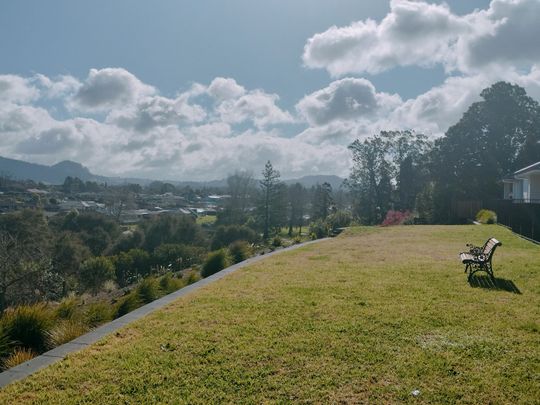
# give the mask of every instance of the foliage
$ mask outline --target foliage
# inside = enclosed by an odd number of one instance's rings
[[[79,304],[78,299],[73,296],[70,296],[63,299],[55,309],[55,316],[60,319],[72,319],[75,317],[77,310]]]
[[[477,213],[476,217],[476,221],[477,221],[483,224],[496,224],[497,222],[497,216],[495,212],[490,210],[482,209]]]
[[[201,275],[199,272],[191,270],[192,271],[187,272],[182,279],[186,284],[187,285],[193,284],[201,279]]]
[[[152,258],[154,265],[160,266],[168,269],[172,271],[178,271],[190,267],[195,264],[201,263],[206,252],[205,248],[201,247],[181,244],[163,244],[156,248],[153,253]]]
[[[35,352],[30,349],[24,348],[18,348],[2,361],[2,369],[9,369],[30,360],[36,356]]]
[[[152,277],[148,277],[141,281],[136,288],[135,292],[139,297],[142,303],[146,304],[151,302],[159,298],[160,294],[160,290],[159,285],[156,279]]]
[[[330,184],[325,181],[322,185],[318,184],[315,188],[312,203],[311,220],[326,220],[331,211],[334,207],[334,203],[332,195],[332,188]]]
[[[84,322],[90,327],[95,327],[101,324],[112,320],[113,316],[112,312],[111,307],[108,303],[102,302],[95,302],[87,305],[85,309],[84,316]]]
[[[185,284],[183,280],[175,277],[174,278],[171,272],[168,272],[160,278],[159,282],[159,286],[161,290],[167,294],[171,293],[183,287]]]
[[[328,236],[330,232],[329,226],[327,222],[322,220],[319,220],[315,221],[310,224],[309,231],[310,235],[312,235],[312,239],[318,239],[323,238]]]
[[[223,211],[218,213],[218,218],[217,218],[219,225],[224,225],[243,224],[247,221],[248,210],[255,194],[256,183],[251,172],[239,171],[227,178],[227,193],[230,197],[227,200]]]
[[[340,210],[329,215],[326,221],[330,228],[333,230],[340,228],[348,227],[352,221],[352,215],[348,211]]]
[[[105,281],[115,278],[115,271],[114,266],[109,258],[100,256],[100,257],[91,258],[87,260],[81,265],[80,270],[81,285],[85,290],[89,290],[93,293],[97,293]]]
[[[47,346],[48,333],[51,329],[53,320],[50,312],[44,304],[36,304],[34,305],[22,305],[15,308],[11,308],[5,311],[2,318],[2,324],[10,340],[17,345],[39,352],[43,351]]]
[[[229,266],[229,258],[225,249],[221,249],[214,252],[209,253],[202,267],[201,276],[205,278],[215,273],[216,273]]]
[[[122,316],[138,308],[142,305],[139,295],[134,290],[132,292],[124,296],[119,302],[116,309],[115,314],[115,318]]]
[[[382,223],[385,214],[393,204],[404,209],[412,209],[416,198],[427,178],[426,156],[430,149],[431,145],[425,136],[411,131],[384,131],[379,134],[363,141],[356,140],[349,147],[353,155],[353,167],[346,183],[353,196],[354,202],[354,213],[364,224],[371,225]]]
[[[50,402],[65,403],[89,402],[88,395],[81,387],[91,386],[92,401],[97,404],[124,402],[140,404],[153,403],[355,403],[396,404],[403,403],[538,404],[538,384],[535,376],[540,354],[538,350],[540,293],[540,249],[499,226],[488,226],[355,228],[330,241],[269,258],[192,294],[190,299],[151,314],[142,322],[127,326],[119,337],[109,336],[97,351],[70,356],[69,367],[48,367],[29,379],[11,384],[0,391],[0,403]],[[503,242],[504,255],[497,259],[495,272],[509,284],[512,280],[524,294],[513,294],[502,289],[471,288],[460,268],[456,250],[466,242],[482,243],[491,235]],[[175,384],[162,381],[175,381],[181,370],[182,390]],[[421,389],[420,397],[412,397],[411,390]],[[146,383],[158,371],[156,383]],[[436,256],[436,260],[426,260],[427,255]],[[247,383],[239,390],[239,381]]]
[[[278,248],[276,247],[281,247],[283,245],[283,241],[280,236],[276,236],[272,239],[271,244],[272,246]]]
[[[239,240],[243,240],[251,243],[256,242],[259,238],[256,232],[246,226],[238,225],[231,225],[229,226],[220,226],[217,228],[211,244],[211,249],[214,250],[220,249],[229,245],[234,242]]]
[[[307,196],[307,192],[305,188],[299,183],[294,184],[289,186],[288,190],[289,210],[289,216],[288,223],[289,221],[288,235],[289,237],[293,235],[293,228],[298,227],[298,233],[301,234],[304,221],[304,215],[306,207]]]
[[[386,215],[384,220],[380,226],[385,226],[404,225],[409,221],[412,216],[411,212],[407,211],[404,212],[392,210],[389,210]]]
[[[159,246],[163,244],[180,244],[200,246],[205,246],[205,237],[201,227],[197,225],[195,221],[192,217],[184,215],[162,215],[143,223],[142,227],[145,234],[144,246],[146,250],[151,252]]]
[[[0,272],[0,312],[10,304],[33,300],[36,290],[40,293],[44,293],[41,283],[45,274],[50,268],[50,242],[51,236],[42,213],[37,211],[24,210],[0,216]]]
[[[259,181],[260,189],[260,194],[258,208],[258,216],[262,225],[263,233],[263,239],[267,240],[272,230],[280,227],[285,223],[286,219],[285,215],[286,211],[285,207],[286,203],[286,187],[280,181],[280,172],[274,169],[270,161],[268,160],[262,173],[263,179]]]
[[[48,347],[52,349],[55,347],[71,341],[84,334],[89,331],[89,327],[79,321],[68,320],[66,321],[61,321],[56,323],[48,333]]]
[[[13,343],[10,338],[6,329],[5,328],[1,322],[0,325],[0,359],[4,357],[9,353]]]
[[[435,220],[440,223],[452,222],[451,202],[456,199],[477,200],[488,198],[498,198],[501,192],[500,179],[504,176],[539,160],[540,152],[540,107],[537,101],[528,96],[523,88],[504,82],[498,82],[480,93],[482,100],[474,103],[470,106],[458,123],[449,128],[445,136],[437,141],[433,155],[432,173],[435,184]]]
[[[435,217],[434,194],[435,186],[433,182],[428,182],[417,196],[415,205],[419,218],[423,220],[425,223],[430,224],[434,222]]]
[[[252,250],[250,245],[245,241],[238,240],[240,241],[236,241],[229,245],[228,250],[233,263],[238,263],[244,261],[252,255]]]

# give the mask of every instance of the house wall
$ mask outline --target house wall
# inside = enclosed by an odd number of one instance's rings
[[[540,174],[534,174],[529,177],[530,198],[532,200],[540,200]]]
[[[523,185],[521,180],[516,180],[513,184],[513,190],[512,195],[513,193],[513,199],[519,200],[524,199],[523,192]]]

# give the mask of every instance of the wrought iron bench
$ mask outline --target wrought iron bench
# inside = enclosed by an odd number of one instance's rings
[[[468,279],[470,280],[473,274],[479,271],[484,271],[494,280],[493,268],[492,267],[492,257],[497,247],[503,244],[495,238],[489,238],[483,246],[484,247],[479,247],[468,244],[469,252],[464,252],[460,253],[460,258],[465,267],[465,273],[468,273]]]

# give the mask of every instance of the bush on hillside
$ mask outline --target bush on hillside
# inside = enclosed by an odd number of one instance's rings
[[[497,223],[497,216],[495,212],[490,210],[485,209],[481,209],[477,214],[476,217],[476,221],[477,221],[483,224],[493,224]]]
[[[164,244],[157,247],[152,254],[152,258],[154,265],[163,267],[173,271],[178,271],[190,267],[195,264],[201,263],[203,260],[206,252],[204,248],[200,247],[181,244]]]
[[[48,333],[48,347],[51,349],[58,346],[68,342],[88,332],[89,328],[81,322],[70,320],[57,322],[54,326]]]
[[[115,318],[122,316],[138,308],[142,305],[140,298],[136,291],[132,291],[132,292],[124,296],[119,302],[116,309],[115,314]]]
[[[11,348],[13,344],[8,334],[3,325],[0,324],[0,358],[4,357],[9,353]]]
[[[352,220],[352,216],[348,211],[340,210],[333,213],[327,217],[326,221],[332,230],[337,230],[335,229],[347,227],[351,224]]]
[[[230,244],[228,250],[233,263],[238,263],[243,261],[250,257],[252,253],[252,250],[249,244],[245,241],[237,241]]]
[[[283,242],[281,238],[282,237],[276,236],[272,239],[272,241],[271,245],[276,248],[279,247],[283,246]]]
[[[212,240],[211,247],[212,250],[216,250],[225,247],[238,240],[244,240],[250,243],[256,242],[259,238],[258,234],[250,228],[246,226],[238,225],[232,225],[228,226],[219,226]]]
[[[134,292],[139,296],[140,301],[145,304],[149,303],[155,300],[160,296],[160,292],[159,285],[156,279],[152,277],[153,278],[147,278],[141,281]]]
[[[77,299],[73,295],[65,298],[60,302],[55,311],[55,317],[62,319],[71,319],[75,317],[78,305]]]
[[[94,294],[98,292],[101,287],[107,280],[114,279],[115,275],[115,271],[114,266],[108,258],[104,257],[97,257],[86,260],[81,266],[80,273],[81,283],[84,289],[89,290]]]
[[[220,249],[220,250],[210,253],[207,258],[202,267],[201,276],[204,278],[216,273],[225,268],[229,265],[229,259],[227,253],[225,249]]]
[[[47,347],[48,333],[52,326],[53,320],[50,312],[44,304],[36,304],[34,305],[24,305],[11,309],[6,310],[2,318],[2,325],[9,338],[15,345],[27,348],[37,352],[41,352]]]
[[[326,237],[329,235],[330,231],[328,224],[324,221],[322,220],[318,220],[311,223],[309,229],[309,233],[311,237],[311,239],[318,239]]]
[[[381,225],[382,226],[390,226],[399,225],[410,224],[412,220],[412,213],[409,211],[403,211],[405,212],[390,210],[387,213],[385,218]]]
[[[90,327],[95,327],[99,325],[112,320],[113,318],[113,314],[110,305],[104,302],[97,302],[95,303],[89,304],[86,308],[84,315],[84,322]]]
[[[165,293],[168,294],[173,292],[181,288],[185,285],[184,281],[178,278],[174,277],[173,276],[171,272],[169,272],[164,275],[161,278],[159,282],[160,289]]]

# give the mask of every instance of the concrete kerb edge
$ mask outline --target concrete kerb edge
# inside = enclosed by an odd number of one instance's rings
[[[73,340],[55,348],[17,366],[0,373],[0,389],[13,382],[21,380],[42,369],[48,366],[66,358],[70,354],[79,351],[95,343],[101,339],[135,321],[140,319],[149,314],[168,305],[178,299],[215,281],[219,280],[232,273],[244,267],[261,261],[265,258],[330,239],[329,237],[294,245],[265,254],[256,256],[222,270],[206,278],[200,280],[139,308],[110,322],[100,326],[93,330]]]

